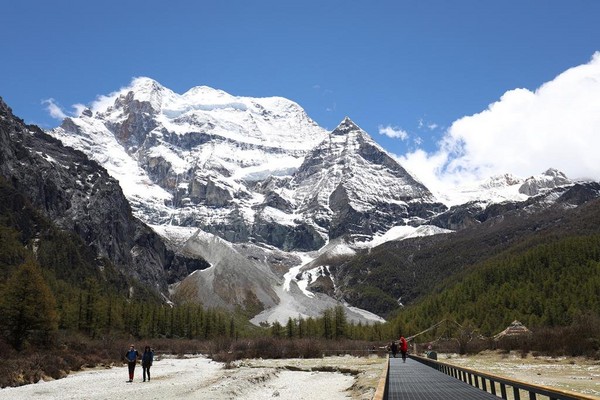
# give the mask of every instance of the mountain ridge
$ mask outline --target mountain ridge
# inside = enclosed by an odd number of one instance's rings
[[[67,118],[60,127],[48,132],[69,145],[79,149],[106,166],[111,175],[119,180],[137,216],[149,224],[172,224],[198,227],[232,242],[256,241],[287,250],[315,250],[352,227],[356,233],[370,235],[390,228],[396,223],[406,223],[408,218],[423,218],[442,206],[423,185],[419,183],[348,117],[330,134],[319,128],[296,103],[278,97],[262,99],[235,97],[221,91],[204,87],[193,88],[179,96],[150,78],[136,78],[131,85],[103,99],[102,109],[82,114],[80,118]],[[326,154],[328,159],[328,177],[321,164]],[[407,218],[390,219],[384,215],[401,215]],[[328,187],[312,185],[317,178]],[[336,167],[337,161],[346,163],[341,169]],[[322,172],[310,179],[313,171]],[[390,211],[377,212],[383,206]],[[404,180],[402,187],[395,183]]]

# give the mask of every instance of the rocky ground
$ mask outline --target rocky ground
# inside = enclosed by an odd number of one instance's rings
[[[127,383],[127,366],[121,366],[104,369],[93,369],[71,374],[64,379],[46,381],[15,388],[0,389],[0,400],[7,399],[15,400],[84,399],[97,400],[135,397],[147,399],[211,399],[262,400],[268,398],[275,398],[283,400],[354,399],[366,400],[372,398],[385,364],[385,359],[378,357],[367,358],[351,357],[327,357],[320,359],[244,360],[228,366],[202,357],[191,356],[183,358],[165,357],[156,361],[151,369],[152,380],[143,383],[141,367],[136,368],[136,375],[133,383]]]

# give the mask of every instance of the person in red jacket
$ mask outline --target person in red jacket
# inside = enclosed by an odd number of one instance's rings
[[[408,344],[406,339],[401,335],[399,340],[400,348],[401,355],[404,363],[406,362],[406,357],[408,349]]]

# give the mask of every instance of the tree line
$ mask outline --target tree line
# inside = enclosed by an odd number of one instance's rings
[[[199,339],[256,337],[344,339],[378,341],[387,341],[401,333],[407,336],[423,330],[443,319],[469,323],[478,327],[483,335],[491,335],[500,331],[516,318],[530,327],[550,327],[567,326],[583,315],[600,315],[600,235],[574,236],[551,240],[547,244],[522,243],[480,263],[467,267],[409,306],[401,309],[386,323],[365,324],[348,321],[342,305],[323,311],[319,317],[306,317],[289,318],[285,324],[278,322],[259,327],[251,325],[244,310],[233,311],[206,308],[199,304],[166,304],[158,295],[119,271],[108,260],[97,257],[77,234],[61,231],[29,205],[25,198],[0,181],[0,340],[17,349],[22,349],[29,343],[50,343],[55,332],[77,332],[92,338],[108,335],[123,335],[141,338],[182,338]],[[356,292],[357,296],[370,296]]]
[[[417,332],[443,319],[468,322],[477,326],[482,335],[490,336],[501,331],[514,320],[519,320],[530,328],[570,326],[583,315],[600,316],[600,234],[565,238],[534,247],[520,246],[521,250],[508,251],[483,263],[475,265],[436,288],[431,294],[410,306],[400,310],[394,320]]]
[[[19,351],[29,343],[50,344],[56,332],[77,332],[93,339],[111,335],[123,335],[139,338],[181,338],[207,340],[224,337],[234,339],[247,337],[270,336],[277,338],[320,338],[328,340],[351,339],[382,340],[390,336],[383,324],[365,324],[348,321],[342,305],[324,311],[319,318],[290,318],[284,326],[278,322],[257,327],[250,324],[243,310],[233,311],[206,308],[195,303],[167,304],[135,282],[123,276],[107,261],[94,259],[91,266],[85,249],[75,236],[56,230],[50,230],[42,237],[36,238],[35,249],[23,245],[21,233],[7,226],[0,226],[0,331],[0,338]],[[97,268],[100,261],[103,268]]]

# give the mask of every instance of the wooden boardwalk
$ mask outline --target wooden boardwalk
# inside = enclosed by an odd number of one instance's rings
[[[452,400],[463,400],[498,399],[498,397],[479,389],[417,361],[408,358],[404,364],[401,358],[390,358],[389,370],[384,399],[393,400],[433,400],[437,399]]]

